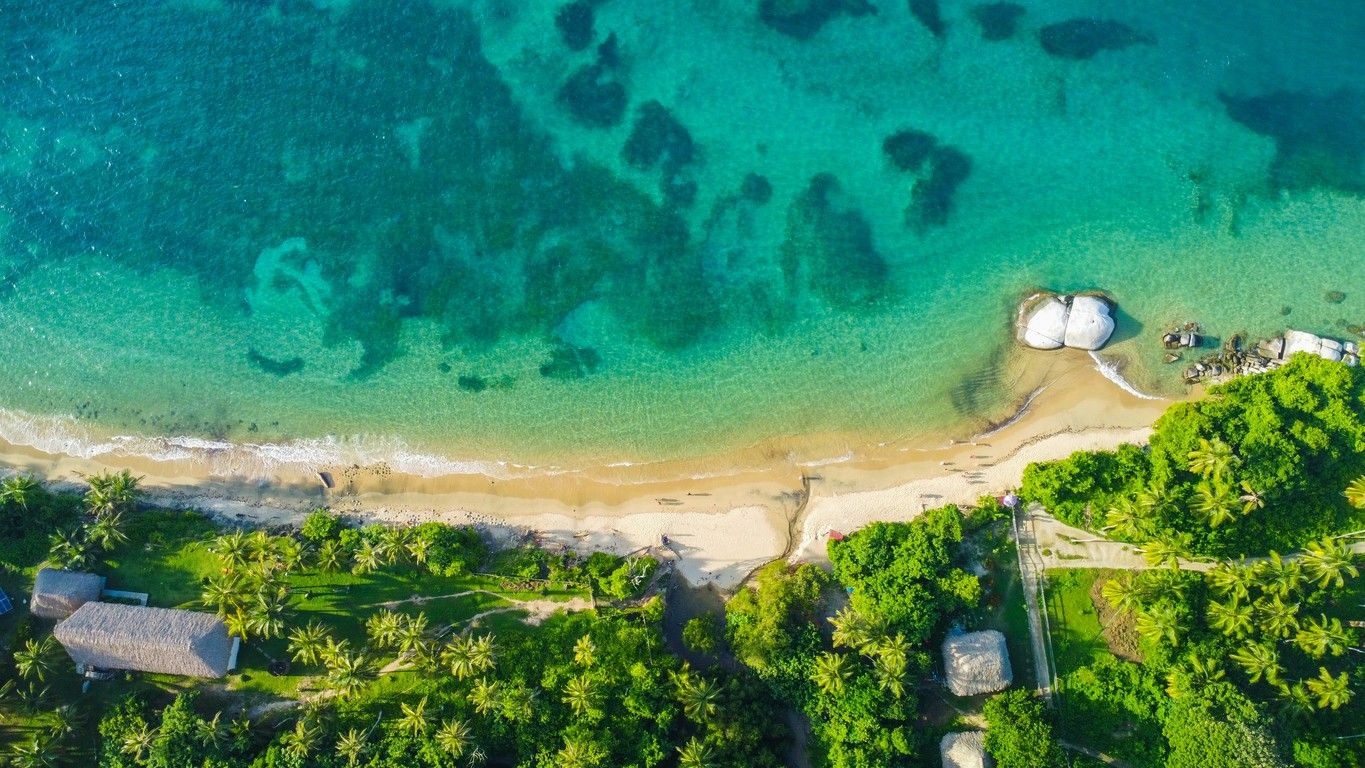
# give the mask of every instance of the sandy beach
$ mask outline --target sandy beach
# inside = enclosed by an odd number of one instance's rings
[[[112,454],[80,458],[21,445],[0,444],[0,466],[36,475],[58,485],[79,483],[82,476],[125,467],[140,475],[150,503],[203,510],[226,520],[259,525],[289,524],[321,505],[361,520],[403,524],[432,520],[478,525],[502,541],[532,537],[543,545],[625,553],[647,550],[673,559],[690,582],[733,588],[758,566],[779,558],[820,560],[830,530],[848,532],[875,520],[906,520],[933,506],[968,502],[1015,487],[1028,463],[1146,439],[1152,422],[1172,401],[1138,398],[1104,377],[1086,354],[1065,351],[1054,353],[1020,352],[1013,367],[1018,402],[998,422],[969,434],[878,442],[841,436],[817,436],[797,450],[799,438],[753,446],[741,456],[719,456],[671,465],[617,466],[533,477],[496,478],[481,474],[423,477],[399,474],[383,466],[317,467],[283,466],[267,473],[227,474],[211,463]],[[832,457],[821,461],[805,458],[821,450]]]

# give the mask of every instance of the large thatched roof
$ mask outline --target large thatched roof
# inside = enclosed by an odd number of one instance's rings
[[[96,574],[45,568],[39,571],[36,577],[30,604],[31,613],[43,619],[65,619],[85,604],[99,599],[105,583],[105,578]]]
[[[144,607],[107,603],[87,603],[54,629],[54,635],[76,663],[105,670],[129,670],[201,677],[223,677],[230,667],[234,644],[221,620],[213,615],[182,610]]]
[[[943,768],[985,768],[988,764],[989,759],[984,747],[984,731],[969,731],[946,734],[941,740],[940,745],[941,759]]]
[[[943,643],[944,663],[948,687],[956,696],[967,696],[994,692],[1006,688],[1012,681],[1012,672],[1004,636],[995,629],[949,636]]]

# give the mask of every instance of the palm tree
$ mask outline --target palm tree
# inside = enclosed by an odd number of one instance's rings
[[[1159,540],[1155,540],[1147,543],[1141,551],[1146,562],[1153,567],[1164,566],[1174,569],[1178,567],[1179,560],[1185,553],[1184,547],[1179,544]]]
[[[1197,657],[1193,657],[1188,660],[1188,664],[1177,667],[1167,674],[1167,693],[1173,698],[1179,698],[1186,695],[1198,693],[1224,677],[1224,670],[1213,660],[1204,661]]]
[[[64,752],[51,736],[35,733],[29,741],[15,743],[11,750],[8,764],[17,768],[48,768],[57,766],[63,763],[65,757]]]
[[[14,504],[27,512],[29,502],[42,490],[41,484],[31,475],[26,474],[9,477],[0,482],[0,504]]]
[[[686,744],[678,748],[679,756],[678,768],[716,768],[716,757],[715,750],[707,743],[692,737]]]
[[[1143,506],[1136,500],[1121,496],[1108,511],[1106,515],[1106,528],[1112,529],[1115,535],[1120,539],[1137,540],[1141,541],[1150,538],[1150,526]]]
[[[1301,681],[1291,686],[1281,683],[1277,689],[1281,698],[1285,700],[1281,710],[1290,717],[1297,720],[1305,720],[1315,713],[1317,709],[1313,696],[1304,683]]]
[[[406,545],[407,552],[415,565],[424,566],[428,560],[431,547],[431,540],[418,536],[414,536]]]
[[[353,557],[352,573],[363,574],[375,571],[382,567],[385,560],[383,552],[371,542],[367,540],[362,540]]]
[[[245,751],[248,747],[250,743],[252,734],[253,723],[245,714],[234,719],[229,725],[227,729],[234,749],[238,751]]]
[[[1212,485],[1207,482],[1200,482],[1196,488],[1196,496],[1195,509],[1209,519],[1210,527],[1216,527],[1236,519],[1237,505],[1237,500],[1223,485]]]
[[[1208,580],[1213,589],[1221,595],[1237,600],[1248,598],[1249,588],[1255,581],[1255,573],[1253,569],[1230,562],[1222,562],[1206,573]]]
[[[345,759],[348,768],[353,768],[367,749],[366,737],[357,728],[350,728],[347,732],[339,736],[335,747],[335,751],[338,757]]]
[[[289,633],[289,650],[294,660],[307,664],[316,664],[321,659],[330,633],[328,629],[317,621],[311,621],[303,627],[297,627]]]
[[[1236,598],[1226,602],[1209,601],[1208,616],[1210,626],[1226,635],[1240,638],[1249,635],[1253,628],[1253,611],[1251,606],[1239,603]]]
[[[1116,576],[1105,581],[1101,589],[1101,595],[1115,610],[1125,613],[1130,613],[1140,608],[1146,592],[1141,582],[1137,579],[1124,576]]]
[[[1339,540],[1327,536],[1320,541],[1311,543],[1301,558],[1306,570],[1319,587],[1325,589],[1331,585],[1339,589],[1343,587],[1347,578],[1356,578],[1360,573],[1354,563],[1355,557],[1349,546]]]
[[[454,760],[458,760],[469,748],[472,735],[469,727],[462,721],[455,719],[445,721],[436,733],[436,741],[439,747]]]
[[[1179,629],[1178,619],[1174,608],[1165,604],[1159,604],[1139,611],[1136,615],[1136,630],[1143,636],[1154,641],[1166,640],[1172,645],[1179,645]]]
[[[1305,680],[1308,689],[1316,698],[1316,704],[1319,709],[1338,709],[1348,703],[1353,696],[1348,673],[1344,672],[1335,677],[1325,668],[1320,668],[1318,677]]]
[[[1248,675],[1250,682],[1255,683],[1264,678],[1267,683],[1274,685],[1280,684],[1283,671],[1275,645],[1271,643],[1253,643],[1246,644],[1230,655],[1231,659],[1240,666]]]
[[[471,645],[468,639],[461,637],[454,637],[441,652],[441,660],[449,666],[452,675],[458,680],[464,680],[479,673],[474,663]]]
[[[606,756],[606,750],[597,743],[584,740],[575,739],[565,736],[564,747],[556,753],[554,764],[560,768],[588,768],[599,765]]]
[[[428,619],[425,613],[420,612],[407,618],[400,630],[396,644],[401,654],[408,655],[415,654],[421,647],[425,639],[428,626]]]
[[[226,573],[211,578],[205,586],[201,594],[201,603],[206,607],[213,608],[220,617],[244,609],[248,596],[248,586],[241,577],[234,573]]]
[[[156,731],[144,722],[126,734],[120,748],[120,752],[133,758],[135,762],[140,763],[144,762],[156,740]]]
[[[852,679],[854,671],[850,658],[844,654],[826,652],[815,659],[810,677],[820,690],[829,695],[836,696],[842,694],[846,684]]]
[[[221,535],[215,538],[209,548],[218,555],[228,569],[235,569],[244,564],[248,558],[250,551],[250,544],[245,534],[240,530],[235,530],[230,533]]]
[[[1256,607],[1260,614],[1261,630],[1273,637],[1288,637],[1298,631],[1298,603],[1286,603],[1277,596],[1270,600],[1264,599],[1256,600]]]
[[[88,563],[88,543],[78,530],[58,530],[49,537],[50,547],[48,559],[51,563],[59,568],[69,570],[84,570]]]
[[[342,569],[345,563],[345,551],[341,543],[336,540],[327,540],[322,543],[316,554],[316,565],[319,570],[325,573],[334,573]]]
[[[371,616],[366,622],[366,631],[369,638],[374,647],[382,649],[390,649],[397,645],[403,629],[403,616],[391,610],[383,610]]]
[[[1215,436],[1212,440],[1200,438],[1199,447],[1191,451],[1187,455],[1190,471],[1194,472],[1208,478],[1221,478],[1240,461],[1231,447],[1219,437]]]
[[[47,635],[40,642],[29,638],[21,650],[16,651],[13,655],[14,664],[21,678],[27,680],[35,677],[39,682],[46,682],[46,676],[54,670],[57,663],[56,659],[57,643],[51,635]]]
[[[590,668],[595,665],[596,657],[596,648],[590,636],[584,635],[574,644],[574,660],[577,665],[586,668]]]
[[[312,722],[310,717],[305,716],[296,721],[294,729],[283,736],[282,743],[286,754],[299,761],[303,761],[313,750],[321,735],[321,728]]]
[[[374,676],[368,657],[361,653],[352,654],[341,652],[328,659],[328,682],[344,697],[349,696],[361,689]]]
[[[414,738],[425,734],[430,727],[427,721],[426,708],[428,700],[424,695],[414,706],[406,703],[401,704],[402,715],[397,722],[397,728],[408,732]]]
[[[138,494],[138,487],[141,477],[135,477],[126,469],[116,473],[104,473],[88,478],[89,488],[85,496],[86,507],[94,514],[99,515],[117,513],[132,508]]]
[[[110,512],[100,515],[86,530],[86,540],[106,552],[127,541],[127,536],[122,529],[122,512]]]
[[[1344,494],[1350,504],[1359,509],[1365,509],[1365,476],[1361,476],[1350,483],[1345,490]]]
[[[221,712],[216,712],[211,719],[198,719],[195,724],[195,736],[203,747],[215,750],[220,746],[226,734],[226,729],[221,723]]]
[[[719,685],[709,679],[695,675],[685,666],[683,671],[672,675],[677,690],[678,698],[687,717],[700,724],[708,722],[718,712],[718,701],[721,691]]]
[[[585,673],[570,678],[565,685],[563,700],[580,718],[595,719],[594,715],[598,714],[596,704],[597,693],[595,683]]]
[[[1255,490],[1253,486],[1247,481],[1244,480],[1240,482],[1239,487],[1242,492],[1237,499],[1242,503],[1242,514],[1247,515],[1254,511],[1265,508],[1265,500],[1263,494]]]
[[[867,646],[872,643],[877,633],[877,628],[862,614],[850,606],[846,606],[833,617],[829,619],[834,628],[832,637],[835,647],[847,647],[860,651]]]
[[[874,659],[873,668],[880,688],[890,693],[898,699],[903,696],[905,688],[906,658],[893,653],[891,654],[880,654]]]
[[[1272,636],[1286,639],[1298,629],[1297,613],[1299,609],[1298,604],[1285,604],[1280,597],[1277,596],[1270,600],[1261,599],[1257,601],[1257,607],[1260,613],[1260,621],[1263,631]]]
[[[289,612],[288,602],[289,596],[287,587],[281,586],[275,588],[265,587],[258,591],[249,619],[249,628],[262,639],[268,639],[279,636],[284,632],[285,619]]]
[[[1309,618],[1302,622],[1295,638],[1295,642],[1306,653],[1315,659],[1321,658],[1325,655],[1340,656],[1351,646],[1352,637],[1338,618],[1329,619],[1323,614],[1320,621]]]
[[[480,715],[489,715],[501,708],[501,687],[499,682],[480,677],[473,685],[468,696],[469,702]]]
[[[1303,576],[1303,566],[1297,561],[1285,561],[1277,552],[1272,551],[1267,559],[1257,564],[1257,581],[1262,590],[1270,594],[1286,598],[1298,588]]]
[[[476,638],[472,638],[467,642],[471,664],[475,671],[481,673],[491,670],[496,664],[496,645],[492,634],[486,633]]]

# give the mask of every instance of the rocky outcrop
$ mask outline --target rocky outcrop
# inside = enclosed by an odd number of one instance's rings
[[[1360,348],[1358,343],[1353,341],[1342,342],[1301,331],[1289,330],[1282,336],[1259,341],[1244,349],[1240,337],[1235,337],[1220,354],[1210,356],[1185,369],[1184,376],[1187,383],[1203,381],[1222,381],[1234,376],[1261,373],[1281,366],[1297,353],[1307,353],[1332,361],[1339,361],[1353,367],[1360,364]]]
[[[1017,322],[1019,340],[1029,347],[1047,350],[1067,347],[1091,351],[1101,349],[1107,342],[1116,327],[1109,300],[1093,295],[1061,296],[1050,294],[1035,294],[1021,305]]]

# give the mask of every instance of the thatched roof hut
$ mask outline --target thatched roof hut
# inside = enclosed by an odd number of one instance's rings
[[[30,603],[30,613],[41,618],[59,620],[67,618],[87,602],[98,601],[105,584],[105,577],[90,573],[45,568],[38,571]]]
[[[215,615],[181,610],[91,602],[83,606],[54,629],[54,635],[78,665],[99,670],[126,670],[203,677],[223,677],[235,664],[238,641],[229,637],[224,623]]]
[[[967,696],[996,692],[1009,686],[1012,681],[1012,672],[1004,636],[995,629],[949,636],[943,643],[943,655],[948,688],[957,696]]]
[[[947,734],[941,739],[940,746],[941,759],[943,768],[985,768],[992,763],[984,748],[984,731],[969,731]]]

